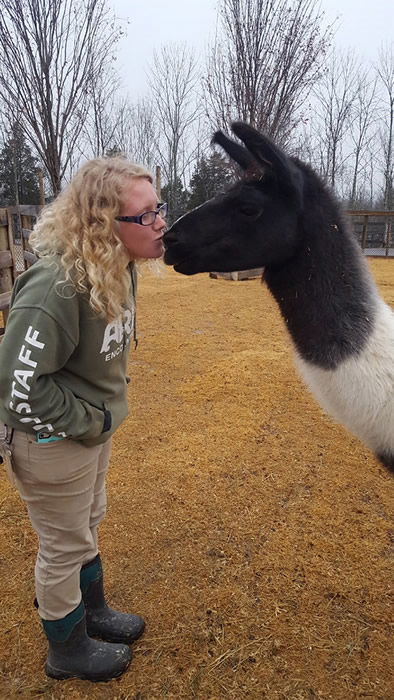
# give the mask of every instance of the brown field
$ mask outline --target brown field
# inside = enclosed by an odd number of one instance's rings
[[[140,282],[138,325],[140,344],[131,354],[130,416],[116,435],[108,485],[108,515],[101,528],[101,544],[109,601],[116,607],[140,612],[148,620],[145,635],[135,644],[132,665],[121,679],[105,684],[48,680],[43,671],[46,646],[33,605],[33,572],[37,541],[18,496],[2,477],[0,485],[0,584],[1,600],[0,649],[0,698],[96,698],[146,700],[169,698],[211,700],[251,698],[273,700],[349,700],[365,698],[391,700],[394,696],[393,637],[394,482],[362,444],[324,415],[301,384],[293,369],[290,344],[274,302],[259,280],[237,282],[211,279],[205,274],[186,279],[167,269],[160,278],[146,274]],[[385,299],[394,306],[394,260],[373,260],[369,263]]]

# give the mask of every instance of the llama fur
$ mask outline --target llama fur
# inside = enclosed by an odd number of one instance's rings
[[[394,313],[380,297],[363,254],[335,197],[311,168],[296,158],[290,158],[269,139],[246,124],[237,121],[231,127],[245,145],[239,144],[218,131],[213,139],[242,167],[243,177],[226,192],[217,196],[178,219],[165,234],[165,262],[184,274],[264,267],[264,280],[278,304],[295,349],[295,363],[303,380],[325,411],[346,427],[370,448],[384,465],[394,473]]]

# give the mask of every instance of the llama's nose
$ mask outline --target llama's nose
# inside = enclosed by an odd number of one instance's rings
[[[165,231],[163,238],[164,245],[167,247],[177,242],[177,237],[174,225]]]

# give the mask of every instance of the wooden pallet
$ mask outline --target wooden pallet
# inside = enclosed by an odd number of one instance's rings
[[[219,279],[219,278],[232,280],[237,281],[259,278],[261,278],[263,273],[263,268],[256,268],[254,269],[237,271],[225,273],[221,272],[210,272],[209,276],[214,279]]]

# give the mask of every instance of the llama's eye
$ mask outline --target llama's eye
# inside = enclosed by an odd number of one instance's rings
[[[254,205],[250,204],[242,204],[240,207],[240,213],[250,217],[258,218],[261,214],[263,210],[260,207],[260,209]]]

